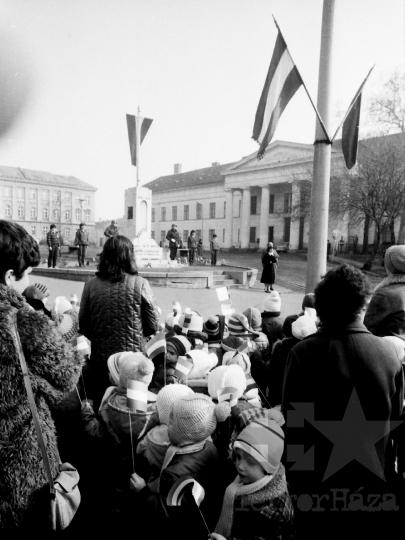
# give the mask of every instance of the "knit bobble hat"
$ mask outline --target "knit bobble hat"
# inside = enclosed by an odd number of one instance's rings
[[[215,343],[219,343],[219,322],[216,316],[210,316],[208,320],[203,324],[203,330],[208,336],[208,344]]]
[[[268,313],[272,313],[276,316],[279,316],[281,311],[281,299],[279,293],[276,291],[272,291],[270,295],[264,299],[263,306],[263,311]]]
[[[262,319],[260,311],[256,308],[255,307],[251,307],[247,309],[242,313],[246,316],[246,317],[250,326],[251,326],[253,330],[259,330],[261,327],[262,323]]]
[[[208,390],[211,397],[218,400],[218,391],[224,389],[222,388],[231,387],[236,388],[239,396],[243,395],[247,386],[247,382],[245,373],[239,365],[234,365],[226,366],[222,365],[211,371],[208,375]]]
[[[217,399],[218,397],[218,391],[221,387],[221,380],[224,373],[228,368],[228,366],[221,365],[209,372],[208,377],[208,390],[209,394],[212,398]]]
[[[388,248],[385,254],[384,261],[385,266],[388,272],[392,274],[405,274],[405,245],[395,245]]]
[[[159,392],[156,401],[159,418],[161,424],[168,425],[171,411],[173,403],[178,399],[190,394],[194,393],[192,389],[186,385],[178,384],[171,384],[164,386]]]
[[[228,327],[229,335],[244,337],[252,336],[258,337],[259,334],[251,329],[247,318],[244,314],[240,313],[234,313],[229,317],[228,322]]]
[[[207,377],[208,372],[216,366],[218,362],[218,358],[215,354],[207,352],[203,350],[195,349],[187,353],[187,357],[192,359],[193,367],[188,375],[188,379],[191,380],[202,379]]]
[[[199,393],[189,395],[185,396],[175,401],[172,407],[168,428],[168,434],[171,443],[176,446],[183,446],[200,442],[206,440],[215,430],[218,422],[224,421],[231,413],[229,403],[224,402],[216,406],[209,397]]]
[[[107,363],[108,368],[111,376],[114,381],[116,386],[120,385],[119,384],[119,371],[121,363],[127,358],[132,356],[134,354],[131,352],[120,352],[112,355],[108,358]]]
[[[398,357],[400,361],[403,361],[405,356],[405,341],[400,338],[396,336],[383,336],[383,339],[390,341],[395,347]]]
[[[238,436],[234,444],[234,448],[240,448],[250,455],[262,466],[266,473],[274,475],[279,469],[284,447],[284,432],[276,421],[269,418],[258,418],[249,424]]]
[[[166,343],[170,343],[175,349],[178,354],[178,356],[185,356],[187,352],[191,351],[191,343],[186,337],[178,335],[166,339]]]
[[[315,319],[308,315],[304,314],[305,315],[299,317],[296,321],[293,322],[291,326],[292,330],[292,335],[298,339],[301,340],[307,336],[315,333],[317,330]]]
[[[221,346],[224,351],[234,351],[239,348],[239,347],[245,343],[245,341],[243,338],[235,336],[228,336],[222,340]]]
[[[132,380],[142,382],[149,386],[155,369],[152,361],[141,353],[139,352],[129,354],[121,361],[119,369],[119,387],[122,389],[127,389],[127,380]]]
[[[248,355],[244,353],[238,352],[229,351],[224,354],[222,364],[227,366],[234,365],[239,365],[245,374],[250,373],[251,369],[251,363]]]
[[[78,322],[76,318],[69,314],[65,313],[65,314],[59,316],[59,320],[58,325],[59,329],[61,332],[63,337],[66,342],[70,341],[73,338],[77,336],[78,330]]]

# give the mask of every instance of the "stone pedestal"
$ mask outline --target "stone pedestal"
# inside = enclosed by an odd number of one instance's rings
[[[127,236],[132,239],[138,237],[142,232],[146,232],[150,239],[151,227],[152,191],[145,187],[138,186],[125,190],[125,209]]]

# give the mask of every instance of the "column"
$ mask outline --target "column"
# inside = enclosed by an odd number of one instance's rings
[[[300,188],[298,182],[294,182],[291,184],[292,188],[292,200],[290,232],[290,250],[298,250],[299,246],[300,215]]]
[[[233,190],[225,190],[226,202],[225,230],[225,248],[231,248],[233,239]]]
[[[262,186],[261,201],[260,229],[260,237],[259,235],[260,240],[259,247],[264,250],[267,247],[268,241],[269,207],[270,191],[270,185],[265,185],[267,186]]]
[[[241,248],[246,250],[249,246],[249,234],[250,212],[250,208],[251,194],[250,187],[243,189],[242,194],[242,205],[241,228],[240,234]]]

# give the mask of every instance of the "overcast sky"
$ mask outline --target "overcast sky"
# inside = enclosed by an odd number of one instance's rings
[[[125,114],[135,114],[139,105],[142,115],[154,120],[141,148],[141,184],[172,173],[174,164],[181,163],[183,172],[209,166],[216,160],[222,164],[236,161],[258,149],[251,137],[255,113],[269,65],[277,32],[271,15],[277,19],[293,58],[316,103],[323,0],[0,0],[1,36],[10,45],[4,50],[13,51],[16,43],[20,52],[13,96],[24,95],[19,85],[28,87],[28,99],[12,127],[0,138],[0,163],[78,177],[98,188],[96,199],[96,219],[111,219],[124,214],[124,190],[134,185],[137,170],[131,165]],[[365,92],[365,99],[395,70],[404,66],[404,0],[336,0],[333,72],[333,103],[336,110],[345,109],[371,66],[376,66]],[[274,139],[310,143],[314,141],[315,117],[302,87],[291,102],[281,119]],[[9,105],[10,95],[0,95],[0,115]],[[2,52],[0,62],[11,62]],[[24,60],[31,78],[25,77]]]

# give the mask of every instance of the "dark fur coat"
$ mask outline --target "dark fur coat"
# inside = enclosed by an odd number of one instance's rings
[[[80,356],[63,339],[54,322],[40,312],[33,311],[26,303],[23,297],[11,288],[0,284],[0,538],[16,529],[20,531],[30,526],[36,527],[30,530],[40,532],[39,525],[46,516],[49,503],[46,499],[48,494],[45,473],[31,413],[28,402],[17,351],[13,338],[10,315],[12,308],[18,309],[17,321],[18,329],[30,377],[37,408],[53,475],[56,476],[58,469],[58,455],[55,429],[51,414],[51,410],[76,384],[81,368]]]

